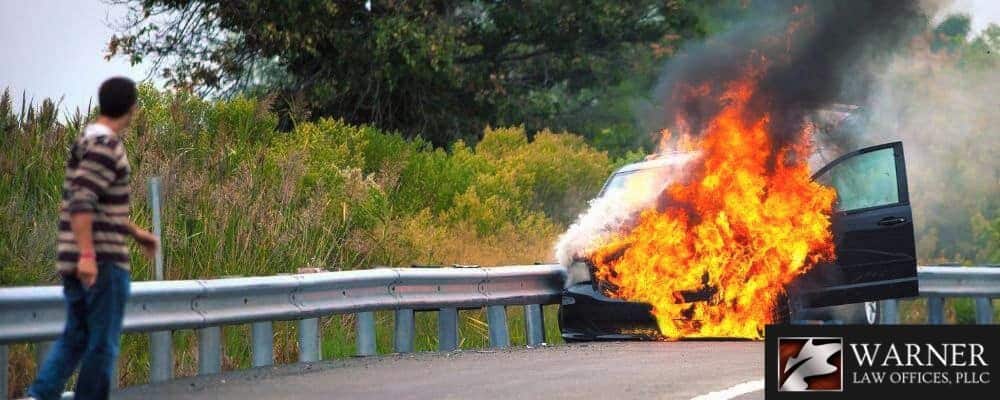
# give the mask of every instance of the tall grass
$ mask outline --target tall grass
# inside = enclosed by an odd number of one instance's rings
[[[279,132],[269,99],[240,98],[212,102],[186,94],[163,93],[143,86],[140,90],[140,110],[124,138],[132,168],[132,219],[141,225],[149,225],[146,183],[149,176],[163,177],[163,241],[167,279],[184,279],[293,273],[303,266],[339,270],[418,264],[509,264],[548,261],[553,240],[596,192],[613,165],[605,153],[593,150],[579,136],[542,131],[531,137],[520,127],[487,129],[475,146],[459,142],[447,150],[435,149],[423,141],[330,119],[298,124],[291,132]],[[24,102],[17,113],[11,96],[6,91],[0,98],[0,285],[55,284],[54,262],[57,213],[65,158],[72,139],[94,115],[89,111],[61,117],[51,100],[36,106]],[[148,344],[144,336],[125,335],[121,360],[121,385],[144,382],[148,375]],[[349,315],[324,318],[324,357],[345,356],[353,353],[353,321]],[[225,327],[226,368],[248,368],[250,360],[247,327]],[[197,365],[196,340],[191,332],[174,333],[176,373],[182,375],[194,374]],[[35,369],[29,346],[13,346],[12,396],[28,384]],[[462,347],[481,347],[487,342],[483,314],[462,312]],[[296,360],[295,330],[287,323],[278,323],[274,332],[278,363]],[[436,349],[434,315],[418,315],[417,349]],[[391,352],[391,317],[378,315],[379,351]],[[149,265],[133,248],[132,279],[141,281],[151,276]],[[519,342],[520,312],[512,309],[512,331]],[[550,338],[558,338],[551,307],[546,318]]]

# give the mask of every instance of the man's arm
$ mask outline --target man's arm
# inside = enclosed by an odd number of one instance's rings
[[[96,280],[97,274],[96,256],[93,241],[93,220],[99,198],[107,189],[116,175],[115,164],[117,157],[113,148],[105,144],[89,144],[84,150],[77,168],[70,173],[71,182],[68,209],[70,216],[71,229],[78,247],[79,254],[76,275],[86,289],[92,286]]]
[[[159,245],[159,241],[157,237],[148,231],[139,227],[129,220],[128,227],[130,235],[142,246],[144,254],[151,259],[155,255],[156,249]]]
[[[96,256],[93,244],[92,233],[93,214],[89,212],[77,212],[70,215],[70,224],[79,252],[79,258],[76,273],[77,278],[81,281],[85,288],[89,288],[95,283],[97,275]]]

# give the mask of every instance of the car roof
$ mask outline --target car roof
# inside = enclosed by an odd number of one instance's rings
[[[649,169],[659,168],[672,165],[678,166],[685,164],[698,156],[699,152],[672,152],[670,153],[658,154],[653,158],[639,162],[628,164],[616,170],[614,174],[625,173]]]

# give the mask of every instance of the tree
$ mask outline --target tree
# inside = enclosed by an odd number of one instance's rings
[[[931,44],[933,50],[944,49],[953,50],[966,44],[966,39],[971,29],[971,16],[964,14],[951,14],[933,29],[934,39]]]
[[[965,46],[961,54],[961,61],[965,66],[975,69],[988,69],[995,68],[1000,60],[1000,25],[992,23],[987,27],[981,33]]]
[[[457,138],[472,139],[487,124],[526,124],[530,131],[554,122],[555,128],[571,128],[575,117],[593,115],[606,88],[615,86],[639,73],[655,77],[649,62],[656,49],[700,33],[696,18],[680,0],[642,0],[430,1],[347,1],[291,0],[287,1],[163,0],[119,0],[130,6],[131,14],[108,45],[109,56],[128,56],[133,64],[152,59],[166,81],[173,86],[224,95],[242,91],[277,92],[312,111],[312,116],[337,116],[354,123],[369,123],[412,136],[421,135],[440,147]]]

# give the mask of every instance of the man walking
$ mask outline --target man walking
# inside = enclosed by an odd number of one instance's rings
[[[137,93],[134,81],[116,76],[106,81],[99,88],[100,115],[94,124],[89,124],[73,144],[67,161],[61,201],[57,251],[57,268],[62,277],[67,310],[67,318],[63,334],[56,342],[40,368],[36,379],[28,391],[28,396],[41,400],[57,399],[61,396],[67,380],[80,363],[81,367],[74,393],[76,399],[104,399],[108,397],[114,367],[119,349],[124,309],[130,291],[129,256],[126,236],[131,236],[140,244],[147,256],[152,254],[158,245],[158,239],[147,231],[139,228],[129,221],[130,168],[121,137],[129,125],[136,108]]]

